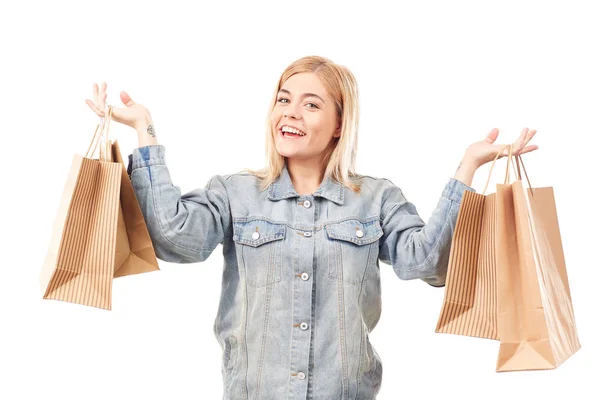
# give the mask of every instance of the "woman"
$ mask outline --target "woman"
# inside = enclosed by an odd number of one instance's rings
[[[475,190],[469,186],[477,168],[493,159],[504,145],[494,144],[499,130],[493,129],[483,141],[469,145],[455,174],[444,187],[438,204],[426,224],[399,188],[387,179],[356,174],[353,169],[357,149],[358,91],[355,78],[348,69],[320,56],[299,58],[282,73],[268,114],[267,144],[268,165],[261,170],[213,176],[205,187],[182,195],[173,184],[165,160],[165,148],[158,144],[149,111],[121,91],[121,99],[127,108],[113,108],[113,119],[137,129],[140,144],[130,157],[130,176],[158,257],[167,262],[188,263],[205,261],[221,242],[225,262],[219,311],[213,328],[223,350],[222,369],[225,399],[306,399],[310,392],[313,399],[374,399],[382,383],[382,364],[368,336],[377,323],[381,313],[379,260],[391,266],[400,279],[420,279],[433,286],[444,286],[453,230],[464,190]],[[98,115],[105,116],[106,84],[100,89],[94,84],[95,102],[85,100]],[[525,128],[515,144],[515,155],[534,151],[538,146],[526,145],[536,133]]]

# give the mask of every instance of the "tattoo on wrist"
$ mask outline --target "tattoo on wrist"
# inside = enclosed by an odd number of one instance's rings
[[[152,124],[150,124],[149,126],[148,124],[147,132],[150,136],[155,137],[156,135],[156,133]]]

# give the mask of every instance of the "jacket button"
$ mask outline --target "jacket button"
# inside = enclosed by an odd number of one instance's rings
[[[257,231],[253,232],[252,237],[252,239],[257,240],[260,236],[259,232],[255,232]]]
[[[300,371],[297,375],[299,379],[305,379],[305,373],[301,372]]]
[[[310,232],[304,232],[304,236],[307,237],[309,237],[313,234]]]
[[[305,208],[309,208],[311,206],[311,202],[309,200],[305,200],[303,204]]]
[[[362,238],[364,235],[363,231],[359,229],[360,230],[356,230],[356,236],[360,238]]]
[[[308,328],[308,324],[304,322],[303,321],[300,325],[300,327],[302,330],[306,330]]]
[[[301,278],[301,279],[305,281],[309,279],[309,275],[306,272],[302,273]]]

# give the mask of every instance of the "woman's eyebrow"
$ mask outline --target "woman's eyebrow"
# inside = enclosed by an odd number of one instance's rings
[[[316,94],[312,93],[304,93],[299,97],[303,98],[308,97],[315,97],[317,98],[324,103],[326,102],[321,98],[321,97]],[[288,90],[284,89],[280,89],[279,92],[283,92],[289,94],[291,94]]]

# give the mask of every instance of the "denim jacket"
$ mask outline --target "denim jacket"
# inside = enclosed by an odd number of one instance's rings
[[[204,187],[182,194],[179,187],[173,185],[165,159],[165,146],[150,145],[134,149],[128,170],[158,258],[171,263],[193,263],[205,261],[220,243],[223,247],[224,264],[220,302],[214,326],[214,334],[222,349],[223,399],[312,399],[316,400],[359,399],[375,399],[382,382],[382,361],[368,337],[378,322],[381,312],[380,261],[391,266],[400,280],[420,279],[433,286],[444,286],[453,232],[463,192],[474,189],[453,178],[446,184],[436,207],[427,223],[420,218],[415,207],[390,180],[362,175],[362,193],[357,193],[330,179],[325,179],[312,195],[300,195],[295,191],[286,167],[267,191],[259,191],[257,178],[246,172],[213,176]]]

